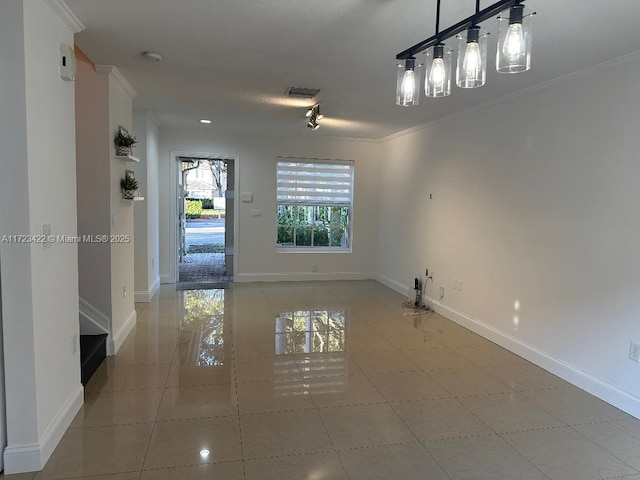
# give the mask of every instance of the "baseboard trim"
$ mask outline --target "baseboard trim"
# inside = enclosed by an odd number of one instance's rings
[[[635,417],[640,419],[640,398],[587,373],[566,362],[554,357],[549,354],[480,321],[476,320],[441,303],[429,297],[428,302],[436,312],[464,327],[503,347],[595,396]]]
[[[163,284],[175,284],[175,280],[174,279],[171,275],[165,274],[161,275],[160,276],[160,283]]]
[[[336,280],[364,280],[375,279],[376,275],[372,272],[307,272],[293,272],[289,273],[253,273],[239,274],[234,277],[234,281],[241,283],[248,282],[267,282],[290,281],[313,281]]]
[[[581,370],[570,364],[559,359],[483,322],[472,318],[430,297],[425,297],[426,302],[431,306],[435,312],[514,353],[595,396],[635,417],[640,419],[640,397],[639,397],[608,383]],[[379,282],[406,296],[409,287],[377,273],[376,278]]]
[[[79,384],[49,425],[40,438],[38,443],[25,445],[12,446],[10,445],[5,448],[4,455],[4,474],[13,474],[38,471],[42,469],[48,460],[70,425],[73,419],[82,406],[84,398],[84,388]]]
[[[149,291],[135,291],[134,296],[134,301],[137,303],[149,303],[154,296],[157,292],[160,286],[160,279],[158,276],[155,281],[151,287]]]
[[[109,335],[107,342],[107,356],[111,356],[115,355],[122,345],[130,332],[132,331],[136,324],[137,314],[135,309],[129,316],[119,331],[113,335]]]
[[[380,274],[376,272],[375,279],[379,282],[395,291],[404,295],[408,295],[410,286],[404,285],[390,278]]]

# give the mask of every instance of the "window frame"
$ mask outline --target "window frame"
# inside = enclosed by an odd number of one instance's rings
[[[276,172],[276,253],[296,254],[303,253],[352,253],[353,243],[353,225],[355,174],[355,162],[348,160],[338,160],[292,157],[278,157]],[[309,164],[336,164],[350,166],[350,183],[349,202],[339,202],[321,201],[304,203],[300,202],[290,202],[278,200],[279,193],[278,176],[278,168],[281,162]],[[296,231],[302,227],[311,229],[311,242],[313,243],[315,231],[321,229],[328,230],[331,239],[331,224],[317,224],[315,220],[306,225],[298,225],[280,224],[278,213],[281,206],[298,206],[311,208],[311,218],[317,218],[317,208],[330,207],[347,208],[347,219],[346,224],[340,225],[344,230],[343,235],[347,238],[346,246],[330,246],[295,245]],[[283,245],[278,243],[278,233],[280,228],[293,228],[294,245]]]

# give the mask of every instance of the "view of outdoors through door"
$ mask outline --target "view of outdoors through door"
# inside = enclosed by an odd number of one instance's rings
[[[232,235],[227,235],[228,230],[233,231],[232,213],[227,215],[228,210],[233,210],[233,203],[229,201],[227,187],[229,180],[233,178],[233,160],[206,158],[194,158],[180,157],[180,168],[178,206],[179,268],[178,288],[198,288],[198,284],[202,284],[202,288],[217,283],[232,281]]]

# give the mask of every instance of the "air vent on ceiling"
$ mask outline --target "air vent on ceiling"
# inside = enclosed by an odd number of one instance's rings
[[[293,97],[309,98],[313,98],[321,91],[318,89],[307,88],[295,87],[289,87],[286,91],[286,95]]]

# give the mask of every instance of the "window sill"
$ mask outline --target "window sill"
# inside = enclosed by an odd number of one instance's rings
[[[347,254],[352,253],[352,248],[336,248],[308,247],[276,247],[276,253],[293,254],[323,254],[327,253],[340,254]]]

